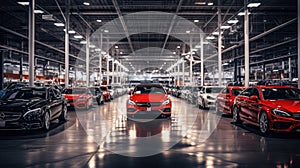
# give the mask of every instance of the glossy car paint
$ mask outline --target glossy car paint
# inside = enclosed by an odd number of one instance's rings
[[[171,113],[172,103],[167,93],[164,88],[160,85],[152,84],[140,84],[142,85],[137,85],[131,93],[131,94],[128,101],[127,102],[127,115],[145,115],[150,114],[155,112],[159,112],[159,116],[171,117]],[[152,87],[152,86],[161,88],[163,91],[163,93],[157,94],[156,93],[146,94],[140,93],[142,94],[136,94],[135,92],[138,87],[144,87],[142,86],[148,87]],[[166,101],[170,101],[165,105],[162,103]],[[134,104],[130,103],[129,102],[129,101],[134,102]]]
[[[61,117],[66,114],[64,110],[66,110],[66,101],[61,95],[59,91],[55,91],[55,89],[42,87],[43,88],[27,87],[10,90],[6,93],[0,101],[0,130],[7,129],[21,130],[26,129],[40,129],[44,127],[44,117],[46,113],[49,113],[50,121],[54,120],[58,118],[61,120],[65,120],[65,116]],[[36,111],[35,114],[29,112],[31,111]]]
[[[85,87],[76,87],[74,88],[68,88],[63,90],[63,92],[62,92],[64,97],[67,101],[67,105],[68,107],[72,107],[78,109],[87,109],[91,107],[93,103],[93,96],[89,90]],[[72,92],[69,91],[72,90]]]
[[[255,86],[251,87],[258,90],[259,94],[258,99],[248,96],[242,94],[247,91],[247,89],[243,91],[240,95],[236,97],[234,105],[238,110],[238,115],[240,120],[254,125],[259,126],[259,121],[262,113],[267,113],[268,125],[270,131],[280,132],[284,132],[299,131],[300,125],[300,100],[285,100],[281,99],[277,100],[271,100],[273,99],[268,100],[264,99],[262,91],[264,89],[273,89],[288,88],[297,89],[289,86]],[[271,110],[277,109],[286,112],[291,116],[283,116],[275,115]]]
[[[225,88],[224,89],[217,97],[216,100],[216,109],[217,109],[221,112],[226,113],[232,115],[233,106],[235,97],[237,96],[237,93],[235,92],[240,92],[246,88],[242,86],[229,86]]]

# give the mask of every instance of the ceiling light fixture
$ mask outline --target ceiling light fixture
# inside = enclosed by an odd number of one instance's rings
[[[195,2],[194,4],[199,5],[206,5],[206,2],[198,1],[199,2]]]
[[[74,34],[77,33],[73,30],[69,30],[68,33],[70,34]]]
[[[206,5],[211,6],[215,3],[211,2],[210,2]]]
[[[95,48],[96,46],[92,44],[88,46],[90,47],[88,48]]]
[[[28,6],[29,4],[29,2],[16,2],[19,4],[24,6]]]
[[[115,49],[118,49],[118,46],[115,46]]]
[[[34,13],[37,14],[43,14],[45,12],[41,10],[34,10]]]
[[[226,22],[230,24],[235,24],[239,22],[239,20],[235,19],[236,20],[230,20]]]
[[[177,46],[177,49],[180,49],[180,46]]]
[[[80,41],[80,44],[87,44],[87,41]]]
[[[219,32],[217,31],[215,32],[213,32],[212,35],[219,35]],[[220,33],[223,34],[223,32]]]
[[[99,19],[95,20],[100,23],[101,22],[103,21]]]
[[[54,23],[54,25],[58,27],[62,27],[65,26],[64,23]]]
[[[108,33],[110,31],[108,30],[104,30],[105,33]]]
[[[194,20],[195,23],[198,23],[200,21],[198,20]]]
[[[74,38],[78,39],[82,39],[84,37],[80,35],[74,35]]]
[[[83,2],[83,5],[89,6],[91,4],[88,2]]]
[[[190,30],[188,30],[185,32],[189,34],[190,32]]]
[[[254,7],[257,7],[261,5],[261,3],[250,3],[246,6],[250,8]]]
[[[238,16],[242,16],[245,15],[245,12],[242,12],[238,13]],[[249,15],[252,13],[248,12],[248,16]]]
[[[216,38],[213,36],[207,36],[206,39],[208,40],[212,40]]]
[[[102,50],[100,48],[96,48],[95,51],[98,52]]]
[[[220,27],[222,28],[220,29],[228,29],[232,26],[225,25]]]

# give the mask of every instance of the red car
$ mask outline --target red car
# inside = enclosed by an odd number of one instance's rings
[[[154,118],[161,117],[170,117],[171,113],[172,103],[166,91],[161,85],[157,84],[141,84],[136,86],[130,94],[131,94],[129,99],[127,102],[127,116],[130,118],[136,118],[140,116],[150,117],[154,119]]]
[[[84,87],[76,87],[74,88],[67,88],[62,91],[62,94],[67,101],[67,106],[69,107],[73,107],[77,109],[88,109],[92,107],[93,103],[93,95],[88,88]]]
[[[244,121],[244,122],[258,126],[259,126],[260,132],[264,134],[267,134],[272,131],[277,132],[284,132],[299,131],[300,127],[300,90],[296,88],[288,86],[255,86],[246,89],[239,95],[235,98],[233,114],[233,121],[237,123]]]
[[[225,88],[224,88],[218,96],[217,95],[216,102],[216,112],[221,112],[226,113],[232,115],[233,107],[234,100],[236,96],[240,94],[245,88],[246,87],[240,86],[229,86]]]
[[[103,92],[103,96],[105,101],[110,101],[111,99],[109,91],[107,86],[100,86],[101,91]]]

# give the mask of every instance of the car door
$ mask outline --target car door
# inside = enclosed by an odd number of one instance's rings
[[[252,89],[254,88],[249,88],[247,89],[241,93],[237,100],[238,101],[238,105],[240,108],[240,117],[247,119],[248,119],[250,114],[249,109],[248,100],[252,93]]]
[[[259,106],[261,98],[260,97],[259,90],[257,88],[253,88],[251,96],[257,96],[258,99],[256,100],[248,99],[248,100],[247,104],[248,102],[249,114],[249,119],[254,122],[258,122],[258,116],[260,109],[260,104]]]
[[[217,95],[216,102],[216,106],[218,106],[221,111],[225,110],[223,109],[226,108],[226,103],[225,105],[226,101],[227,90],[229,89],[225,88],[224,88],[218,96]]]
[[[59,116],[60,113],[62,108],[62,103],[61,99],[62,99],[60,94],[58,93],[60,92],[56,92],[54,89],[50,88],[49,90],[51,103],[51,117],[54,118],[58,116]]]

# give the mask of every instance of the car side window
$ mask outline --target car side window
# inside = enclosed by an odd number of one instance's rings
[[[255,89],[252,89],[252,92],[251,96],[256,95],[260,100],[259,92],[257,88],[253,88]]]
[[[239,95],[250,97],[252,92],[252,88],[249,88],[245,90]]]
[[[225,88],[220,92],[223,94],[227,94],[227,90],[229,90]]]

